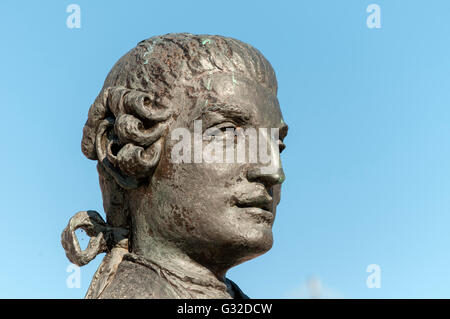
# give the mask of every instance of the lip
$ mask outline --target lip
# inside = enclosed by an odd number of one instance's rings
[[[235,205],[240,208],[259,208],[266,211],[271,211],[272,207],[273,200],[271,198],[270,200],[266,199],[261,199],[259,196],[258,198],[238,201]]]
[[[272,223],[274,219],[274,216],[272,212],[273,199],[268,193],[262,192],[257,195],[252,197],[242,196],[239,198],[235,198],[234,205],[235,206],[246,211],[248,213],[254,216],[267,222]]]
[[[260,221],[265,222],[271,225],[273,225],[272,224],[274,220],[274,215],[269,211],[262,209],[258,207],[238,207],[243,210],[248,214]]]

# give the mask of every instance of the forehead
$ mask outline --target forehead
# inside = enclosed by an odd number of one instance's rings
[[[279,127],[284,123],[278,100],[271,90],[252,80],[238,74],[228,73],[219,73],[221,74],[207,75],[202,80],[205,84],[207,90],[200,105],[202,114],[210,112],[219,112],[226,117],[227,111],[231,117],[241,116],[250,124],[260,127]]]

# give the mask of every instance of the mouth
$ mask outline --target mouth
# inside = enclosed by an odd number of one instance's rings
[[[253,198],[255,199],[244,200],[236,203],[235,205],[240,208],[259,208],[263,210],[271,212],[272,206],[272,199],[268,200],[263,200],[259,198]]]
[[[272,197],[265,192],[260,194],[257,196],[249,198],[244,196],[241,198],[235,198],[235,202],[234,206],[243,209],[250,214],[259,220],[272,224],[274,219],[274,214],[273,216],[272,209],[273,201]]]

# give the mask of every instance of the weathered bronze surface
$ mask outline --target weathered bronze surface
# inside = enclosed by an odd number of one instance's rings
[[[240,289],[224,276],[230,268],[267,252],[273,244],[272,227],[284,176],[279,156],[278,145],[268,147],[276,167],[269,173],[263,173],[260,168],[261,164],[252,162],[210,163],[195,160],[191,163],[175,163],[171,155],[177,141],[170,137],[175,128],[186,128],[194,134],[194,120],[202,120],[202,130],[213,127],[222,130],[229,127],[279,128],[281,141],[287,133],[277,99],[277,81],[272,67],[259,51],[249,45],[235,39],[219,36],[186,34],[182,33],[153,37],[141,42],[118,61],[108,75],[102,89],[89,111],[88,119],[83,131],[82,151],[89,159],[99,161],[97,166],[107,222],[95,211],[78,212],[70,221],[62,235],[62,244],[70,261],[79,265],[86,264],[101,252],[107,253],[95,275],[85,298],[247,298]],[[83,228],[91,238],[88,247],[82,252],[75,234],[76,228]]]

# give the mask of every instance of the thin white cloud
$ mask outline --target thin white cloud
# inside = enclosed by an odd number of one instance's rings
[[[307,280],[298,287],[290,291],[286,294],[286,298],[301,299],[341,299],[345,298],[343,294],[339,291],[335,289],[328,287],[322,283],[322,280],[317,276],[310,276]]]

